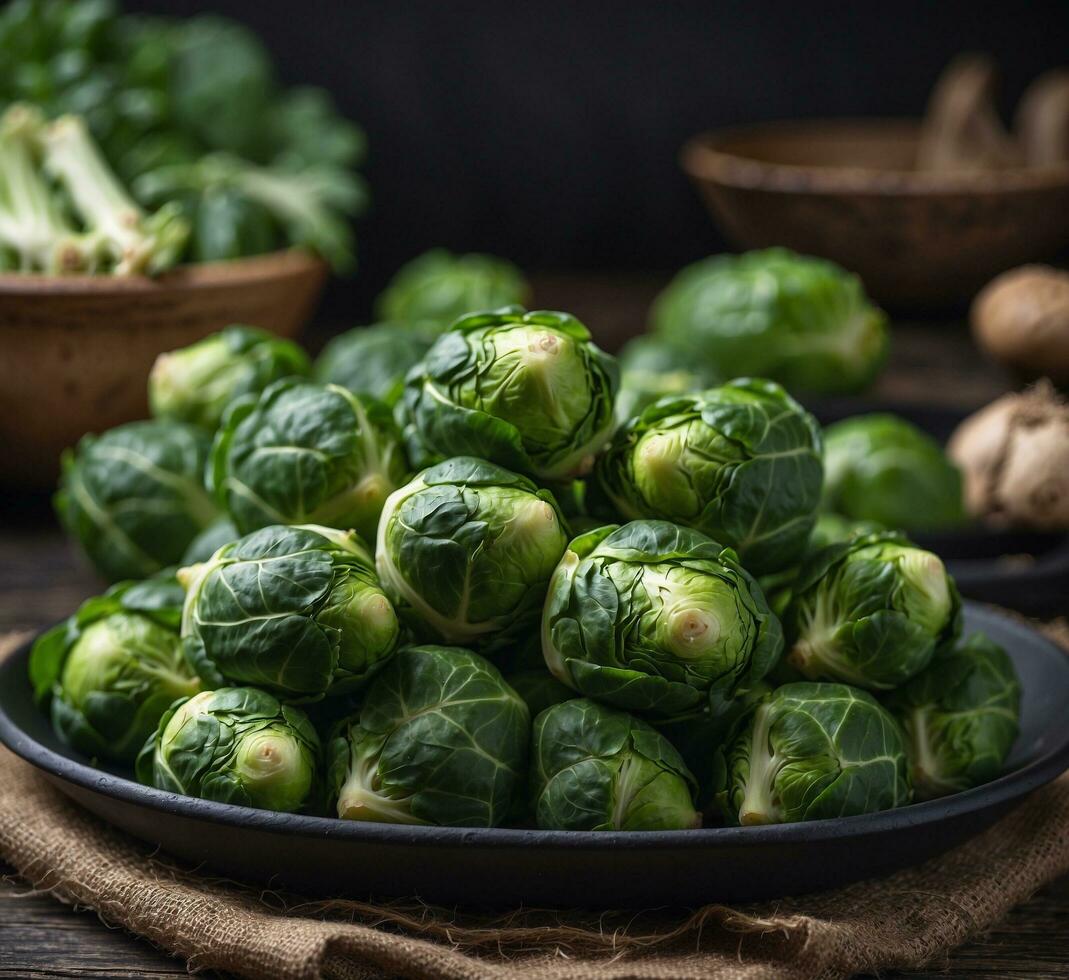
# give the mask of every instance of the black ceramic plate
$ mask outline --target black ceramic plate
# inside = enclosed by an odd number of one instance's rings
[[[234,878],[287,885],[309,893],[362,896],[417,895],[429,901],[465,905],[636,906],[684,905],[776,897],[821,889],[905,867],[943,851],[987,827],[1022,798],[1069,767],[1069,729],[1064,722],[1069,699],[1069,657],[1037,632],[999,613],[970,605],[966,611],[967,630],[982,629],[1009,650],[1022,681],[1022,730],[1003,776],[988,785],[944,799],[871,815],[778,826],[639,833],[546,832],[534,830],[407,827],[278,814],[181,797],[140,786],[116,772],[99,771],[57,742],[45,717],[34,707],[26,675],[27,645],[0,664],[0,740],[37,767],[65,793],[108,822],[182,859]]]
[[[977,525],[956,530],[936,533],[914,533],[911,537],[943,558],[964,596],[1009,607],[1029,615],[1044,617],[1065,613],[1065,598],[1069,593],[1069,534],[995,530]],[[947,407],[887,402],[876,402],[855,398],[813,400],[807,404],[824,426],[854,415],[888,412],[901,416],[945,443],[967,414]]]

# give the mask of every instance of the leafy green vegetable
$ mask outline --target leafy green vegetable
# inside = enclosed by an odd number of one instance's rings
[[[207,563],[180,570],[179,577],[187,591],[182,620],[182,635],[187,657],[207,684],[221,686],[224,682],[255,684],[291,698],[309,698],[359,689],[394,651],[399,633],[397,618],[374,573],[372,557],[355,533],[314,526],[264,528],[221,548]]]
[[[398,431],[388,410],[377,402],[358,398],[341,387],[288,378],[271,383],[259,396],[249,395],[230,403],[215,441],[207,480],[239,530],[245,532],[271,524],[320,524],[341,528],[354,528],[368,539],[373,539],[381,510],[388,495],[400,484],[408,470]]]
[[[927,667],[937,647],[954,639],[960,631],[961,611],[957,589],[938,556],[915,546],[898,533],[874,533],[829,546],[813,554],[801,567],[784,621],[788,642],[788,662],[808,678],[836,680],[875,690],[888,690],[903,683]]]
[[[526,302],[531,289],[517,268],[505,260],[489,255],[475,254],[455,255],[440,247],[427,252],[410,261],[396,273],[376,302],[376,312],[379,318],[387,321],[406,322],[428,321],[443,329],[459,317],[475,311],[484,311]]]
[[[659,401],[620,429],[596,467],[594,488],[608,503],[607,509],[627,519],[656,518],[694,528],[735,550],[746,568],[758,575],[784,568],[801,556],[816,518],[822,481],[821,436],[817,421],[774,382],[743,378],[703,392]]]
[[[887,530],[884,526],[876,521],[851,518],[838,513],[826,511],[819,514],[808,544],[807,553],[813,553],[829,545],[847,541],[853,538]]]
[[[139,421],[113,428],[100,436],[86,435],[75,452],[65,452],[60,489],[55,498],[56,512],[69,533],[76,539],[99,572],[110,580],[147,577],[178,561],[196,535],[218,517],[218,510],[201,482],[209,450],[210,436],[197,427],[166,421]]]
[[[315,731],[304,712],[254,687],[208,690],[176,704],[163,716],[157,730],[144,745],[137,761],[138,781],[164,791],[231,804],[290,813],[306,806],[315,789],[320,745]]]
[[[551,494],[524,478],[478,458],[459,457],[425,470],[388,498],[379,526],[376,561],[383,587],[417,631],[451,642],[499,648],[536,629],[548,581],[567,544],[564,520]]]
[[[30,676],[39,702],[49,700],[53,727],[63,742],[90,756],[131,763],[167,708],[177,699],[197,693],[201,684],[183,659],[178,629],[183,593],[173,576],[136,583],[126,581],[83,603],[74,615],[41,635],[34,643],[30,659]]]
[[[890,414],[874,414],[849,418],[825,429],[825,484],[823,506],[855,520],[873,521],[889,527],[907,530],[937,530],[959,525],[965,521],[961,475],[934,439],[905,420]]]
[[[371,686],[358,717],[343,724],[328,746],[328,782],[339,818],[390,823],[493,827],[503,823],[513,806],[526,767],[530,720],[526,705],[488,661],[466,649],[437,646],[418,646],[402,649]]]
[[[400,402],[407,373],[423,358],[433,341],[433,334],[425,324],[378,323],[372,326],[354,328],[329,341],[315,364],[314,376],[319,382],[339,385],[357,395],[372,397],[391,407]]]
[[[536,718],[533,731],[531,785],[537,824],[544,829],[579,830],[627,830],[644,831],[698,828],[702,822],[691,801],[696,783],[677,752],[667,740],[649,725],[627,714],[586,699],[576,699],[550,707]]]
[[[911,795],[903,736],[896,721],[870,694],[839,683],[792,683],[776,689],[755,707],[746,724],[728,745],[721,767],[721,788],[718,798],[727,819],[745,826],[832,818],[884,810],[909,803]]]
[[[620,388],[616,401],[616,418],[619,424],[624,424],[661,398],[690,394],[712,386],[723,380],[710,365],[696,360],[692,350],[669,343],[657,336],[648,334],[634,338],[626,344],[619,354]]]
[[[755,580],[737,564],[736,555],[698,532],[661,521],[636,521],[621,527],[607,526],[574,539],[551,580],[542,621],[543,651],[547,665],[559,680],[585,695],[631,710],[667,718],[699,709],[714,691],[724,698],[762,678],[782,652],[783,638],[779,622],[771,613]]]
[[[167,204],[153,215],[146,215],[129,196],[99,153],[79,116],[64,116],[48,125],[37,108],[15,103],[0,118],[0,243],[12,254],[12,265],[21,271],[57,274],[76,272],[106,272],[121,275],[159,272],[178,261],[190,232],[177,207]]]
[[[237,397],[248,394],[257,394],[278,378],[307,375],[310,371],[309,358],[297,344],[256,328],[242,325],[232,325],[187,347],[158,355],[150,373],[148,387],[149,403],[154,416],[193,423],[214,431],[218,426],[229,403]]]
[[[563,481],[585,474],[612,431],[617,374],[615,360],[591,343],[589,331],[569,314],[550,311],[525,312],[521,307],[506,307],[499,310],[462,317],[434,343],[421,365],[409,375],[404,397],[405,412],[427,451],[442,456],[476,455],[543,480]]]
[[[959,792],[998,778],[1018,733],[1020,687],[1013,664],[1003,648],[979,632],[937,652],[929,667],[889,695],[884,703],[901,722],[906,733],[911,775],[917,798],[924,800]]]
[[[194,229],[187,256],[200,261],[267,252],[293,243],[310,245],[341,266],[352,261],[352,237],[344,216],[361,206],[366,194],[352,170],[364,156],[365,140],[360,128],[339,117],[327,93],[313,88],[280,89],[268,52],[253,33],[237,23],[214,15],[175,19],[123,14],[108,0],[16,0],[0,11],[0,107],[23,100],[40,106],[49,118],[74,113],[84,116],[105,157],[143,203],[173,198],[183,186],[182,206]]]
[[[832,394],[859,391],[869,385],[884,364],[888,343],[887,317],[867,300],[859,279],[829,261],[798,255],[782,248],[740,254],[715,256],[686,267],[656,299],[651,313],[655,333],[691,351],[695,359],[713,367],[723,376],[766,376],[793,390]]]

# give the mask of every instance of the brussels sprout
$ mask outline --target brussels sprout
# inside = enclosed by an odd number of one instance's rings
[[[294,343],[253,327],[233,325],[187,347],[158,355],[149,377],[148,388],[149,402],[153,415],[196,424],[213,431],[218,427],[227,406],[236,397],[248,394],[258,394],[272,382],[284,377],[307,375],[311,368],[305,352]]]
[[[903,725],[906,733],[911,775],[917,798],[926,800],[961,791],[990,781],[998,776],[1018,733],[1020,687],[1012,662],[1002,647],[978,632],[954,646],[938,650],[929,667],[887,697],[885,704]]]
[[[876,521],[851,518],[838,513],[824,512],[819,514],[808,543],[807,553],[811,554],[830,545],[850,540],[854,538],[887,530],[885,526]]]
[[[659,401],[618,431],[608,451],[599,459],[595,475],[596,489],[624,519],[657,518],[695,528],[736,551],[746,568],[757,575],[785,568],[801,556],[816,518],[822,481],[821,438],[818,423],[778,385],[769,381],[743,378],[697,394]]]
[[[383,320],[415,322],[430,321],[443,328],[464,314],[525,302],[530,290],[521,273],[510,262],[493,256],[478,254],[456,255],[438,247],[413,259],[399,270],[376,301],[376,313]]]
[[[315,731],[304,712],[255,687],[208,690],[172,706],[137,758],[137,778],[143,783],[164,791],[231,804],[285,812],[297,811],[306,805],[315,788],[320,745]]]
[[[227,508],[236,527],[244,533],[271,524],[318,524],[345,529],[352,528],[372,540],[384,500],[403,481],[407,468],[397,429],[387,408],[374,401],[360,399],[341,387],[285,378],[272,384],[257,398],[250,396],[231,404],[215,440],[209,474],[210,485]]]
[[[221,546],[236,541],[241,535],[229,518],[219,518],[206,528],[194,538],[180,560],[181,565],[186,566],[208,561]]]
[[[868,386],[883,366],[888,345],[887,317],[867,300],[859,279],[828,261],[795,254],[782,248],[740,254],[715,256],[686,267],[657,298],[652,309],[653,328],[660,336],[689,350],[696,360],[713,365],[725,377],[748,375],[768,377],[793,390],[830,394],[856,392]]]
[[[506,676],[506,681],[526,703],[532,718],[547,708],[574,698],[574,691],[559,681],[544,669],[538,670],[523,670]]]
[[[103,595],[88,599],[71,618],[43,634],[33,645],[30,661],[30,676],[39,702],[50,698],[53,727],[62,741],[87,755],[131,763],[165,711],[177,699],[197,693],[201,685],[183,658],[178,629],[183,591],[172,577],[116,584]]]
[[[825,428],[825,480],[823,506],[855,520],[875,521],[888,527],[909,530],[938,530],[962,524],[964,516],[961,475],[935,440],[905,420],[889,414],[874,414],[847,419]]]
[[[587,699],[576,699],[550,707],[536,718],[533,729],[531,783],[536,818],[539,828],[569,830],[626,830],[643,831],[699,828],[702,819],[693,806],[694,780],[677,751],[656,730],[637,718]]]
[[[169,421],[139,421],[114,428],[99,436],[85,435],[74,452],[65,452],[60,489],[55,498],[56,513],[71,535],[76,538],[96,569],[109,580],[145,578],[177,562],[196,535],[220,515],[202,481],[211,437],[197,427]]]
[[[620,385],[615,411],[617,422],[623,424],[640,413],[649,405],[663,397],[689,394],[712,386],[723,380],[711,366],[696,359],[691,349],[673,345],[656,336],[644,335],[633,339],[626,344],[619,355]]]
[[[783,651],[781,624],[770,612],[758,584],[739,565],[734,554],[698,532],[661,521],[636,521],[622,527],[606,526],[572,540],[551,581],[542,619],[543,652],[547,666],[559,680],[585,695],[634,711],[669,717],[700,708],[714,691],[725,697],[762,677]]]
[[[423,471],[387,499],[379,529],[375,560],[383,587],[402,613],[413,619],[414,628],[452,643],[478,644],[492,648],[536,630],[547,584],[568,543],[564,520],[550,492],[539,489],[527,479],[477,458],[458,457]]]
[[[392,653],[400,630],[393,607],[383,593],[374,574],[372,557],[355,533],[309,525],[296,527],[276,526],[261,529],[219,549],[209,561],[178,572],[187,592],[182,617],[182,635],[187,657],[207,684],[222,686],[225,682],[254,684],[290,697],[312,697],[326,693],[342,693],[359,688]]]
[[[521,307],[506,307],[496,311],[462,317],[434,343],[423,362],[409,374],[404,397],[405,413],[428,452],[443,456],[476,455],[543,480],[564,481],[589,472],[595,455],[611,435],[617,376],[616,361],[591,343],[589,331],[569,314],[550,311],[525,312]]]
[[[521,784],[527,758],[530,718],[526,705],[488,661],[466,649],[437,646],[416,646],[401,650],[370,687],[359,716],[342,725],[328,747],[328,782],[339,818],[390,823],[492,827],[505,821]]]
[[[422,324],[380,323],[372,326],[352,329],[333,339],[325,348],[315,364],[315,376],[318,381],[338,385],[359,396],[372,397],[391,407],[401,399],[406,374],[424,357],[433,340],[433,333]]]
[[[727,819],[743,826],[813,820],[874,812],[904,805],[911,799],[904,740],[897,722],[869,693],[841,684],[803,682],[783,685],[756,706],[744,727],[728,744],[721,766],[721,789],[717,797]]]
[[[915,546],[898,533],[876,533],[829,546],[810,557],[799,571],[784,621],[788,642],[788,663],[808,678],[836,680],[877,691],[896,687],[926,668],[938,646],[955,638],[960,630],[960,601],[955,585],[938,556]]]

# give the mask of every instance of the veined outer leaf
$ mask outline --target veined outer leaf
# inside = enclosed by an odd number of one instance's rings
[[[536,820],[543,829],[591,830],[654,830],[687,829],[700,826],[700,818],[691,801],[697,786],[676,750],[662,735],[637,718],[587,699],[575,699],[546,708],[535,720],[532,745],[531,790]]]
[[[525,772],[531,721],[526,705],[488,661],[466,649],[422,645],[401,650],[370,688],[359,715],[340,725],[328,748],[328,770],[337,816],[348,819],[395,823],[430,823],[447,826],[498,826],[511,812]]]
[[[406,380],[404,410],[426,452],[443,457],[476,455],[543,480],[566,480],[589,473],[594,457],[608,439],[613,427],[613,403],[619,379],[615,360],[592,344],[586,327],[566,313],[551,311],[526,311],[520,306],[463,315],[438,339]]]
[[[718,801],[728,820],[746,825],[801,821],[853,815],[892,808],[910,802],[911,794],[903,735],[895,719],[868,693],[840,684],[799,682],[781,686],[755,705],[743,727],[728,745],[721,762]]]
[[[287,378],[271,384],[258,398],[251,396],[232,402],[213,445],[209,484],[229,512],[239,531],[247,532],[272,524],[316,524],[341,528],[352,527],[371,540],[386,496],[399,485],[407,469],[398,431],[389,410],[373,400],[362,400],[340,387]]]
[[[657,402],[620,429],[596,467],[593,490],[594,507],[630,520],[646,518],[665,520],[696,529],[735,550],[746,568],[758,575],[787,567],[801,556],[816,518],[822,482],[821,439],[818,423],[779,386],[766,380],[742,378],[703,392]]]
[[[314,698],[325,693],[339,693],[361,686],[395,650],[399,627],[392,607],[377,583],[370,554],[355,533],[314,526],[275,526],[262,529],[220,549],[210,561],[180,573],[187,589],[181,630],[188,657],[208,684],[228,682],[254,684],[290,697]]]
[[[574,539],[552,578],[542,618],[543,655],[550,670],[559,680],[586,695],[630,710],[664,719],[702,709],[714,693],[725,698],[757,682],[777,660],[783,648],[782,631],[755,580],[739,566],[734,553],[694,530],[661,521],[636,521],[621,527],[607,526]]]

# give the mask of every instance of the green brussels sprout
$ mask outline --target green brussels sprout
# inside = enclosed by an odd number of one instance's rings
[[[293,813],[307,805],[315,789],[320,745],[315,731],[304,712],[257,688],[247,687],[206,691],[171,706],[137,757],[137,780],[160,790],[229,804]]]
[[[319,524],[344,529],[353,528],[369,540],[373,539],[385,498],[401,483],[408,469],[398,432],[388,409],[375,401],[358,398],[341,387],[291,379],[274,382],[259,397],[249,396],[232,403],[216,436],[209,471],[209,484],[226,507],[236,527],[244,533],[272,524]]]
[[[376,315],[383,320],[411,322],[430,321],[443,328],[459,317],[471,312],[498,308],[507,305],[525,302],[530,291],[529,286],[517,268],[505,260],[490,255],[474,254],[456,255],[438,247],[419,256],[399,269],[376,302]]]
[[[927,667],[937,647],[956,638],[961,629],[960,599],[955,585],[938,556],[915,546],[899,533],[887,532],[863,536],[822,549],[810,557],[799,571],[784,621],[788,644],[787,662],[809,679],[837,680],[875,691],[895,688]]]
[[[658,401],[618,431],[606,453],[597,462],[594,488],[623,519],[656,518],[695,528],[736,551],[745,568],[757,575],[787,567],[801,556],[816,518],[822,481],[821,434],[816,421],[775,382],[743,378],[701,393]]]
[[[543,668],[518,671],[506,676],[506,681],[526,703],[532,718],[537,717],[544,709],[574,698],[575,694],[573,690],[562,683]]]
[[[546,709],[534,720],[532,748],[531,791],[537,825],[543,829],[602,831],[609,830],[645,831],[691,829],[701,826],[701,817],[693,806],[694,779],[669,741],[646,723],[623,712],[587,699],[574,699]]]
[[[168,418],[195,424],[214,431],[218,426],[227,407],[234,398],[249,394],[258,394],[272,382],[284,377],[308,375],[311,363],[303,350],[294,343],[253,327],[232,325],[187,347],[158,355],[149,377],[148,394],[151,411],[157,418]]]
[[[179,562],[182,567],[208,561],[221,546],[236,541],[241,535],[230,519],[224,517],[216,520],[196,536],[187,548]]]
[[[843,684],[802,682],[780,686],[755,707],[744,726],[728,743],[721,761],[718,800],[727,820],[744,826],[803,821],[870,813],[907,804],[911,798],[904,738],[896,720],[868,693]]]
[[[418,646],[402,649],[370,687],[359,715],[341,726],[327,748],[328,783],[339,818],[390,823],[493,827],[502,823],[511,811],[525,772],[530,730],[529,709],[492,664],[470,651],[456,647]]]
[[[810,537],[806,553],[811,554],[829,545],[851,540],[857,537],[888,530],[883,524],[872,520],[856,519],[837,513],[826,511],[819,514]]]
[[[374,398],[391,407],[400,401],[407,373],[423,358],[433,341],[433,334],[422,324],[380,323],[372,326],[355,328],[334,338],[325,348],[315,363],[314,373],[317,381],[342,386],[358,396]]]
[[[631,339],[619,353],[620,386],[615,405],[616,421],[621,425],[638,415],[648,406],[661,398],[689,394],[712,386],[723,380],[709,364],[696,360],[692,350],[668,343],[659,337],[648,334]]]
[[[224,683],[255,684],[291,698],[343,693],[360,688],[393,652],[399,636],[398,618],[375,577],[372,557],[355,533],[308,525],[266,527],[220,548],[208,562],[180,570],[178,576],[187,590],[181,624],[186,656],[207,684],[221,687]]]
[[[783,651],[780,623],[770,612],[758,584],[738,563],[734,553],[695,531],[661,521],[637,521],[620,527],[609,525],[574,539],[552,577],[541,623],[544,660],[554,676],[580,693],[634,711],[670,718],[708,704],[711,691],[726,697],[764,676]]]
[[[715,366],[723,376],[763,376],[794,390],[828,394],[858,392],[869,385],[884,365],[888,344],[887,317],[866,299],[860,280],[829,261],[795,254],[783,248],[707,258],[682,270],[656,300],[651,313],[654,332],[692,352],[695,359]]]
[[[382,585],[402,615],[409,617],[415,630],[450,642],[496,648],[528,633],[535,633],[547,584],[568,543],[564,520],[551,494],[524,478],[486,461],[460,456],[423,471],[387,499],[379,529],[375,559]]]
[[[885,704],[902,724],[906,734],[912,780],[917,798],[923,801],[958,792],[996,779],[1018,734],[1020,686],[1011,660],[1003,648],[979,632],[951,647],[938,650],[929,667],[886,697]]]
[[[218,508],[204,487],[203,478],[211,437],[198,427],[171,421],[138,421],[114,428],[99,436],[87,435],[80,441],[76,452],[64,452],[61,485],[55,499],[56,512],[69,533],[77,540],[97,570],[109,580],[146,578],[177,562],[195,536],[219,516]]]
[[[934,439],[904,419],[888,414],[873,414],[846,419],[825,429],[825,477],[823,507],[856,520],[873,521],[892,528],[922,531],[940,530],[962,524],[965,520],[961,474]]]
[[[62,741],[89,756],[131,763],[167,708],[176,700],[199,692],[201,684],[184,659],[178,629],[184,592],[171,576],[163,578],[121,583],[82,604],[77,613],[40,636],[32,647],[29,669],[37,700],[49,700],[53,727]]]
[[[526,312],[520,307],[506,307],[499,310],[462,317],[434,343],[422,363],[410,373],[404,395],[404,412],[428,452],[443,456],[476,455],[543,480],[563,481],[589,473],[595,455],[611,435],[617,376],[615,360],[591,343],[587,328],[566,313],[547,311]]]

